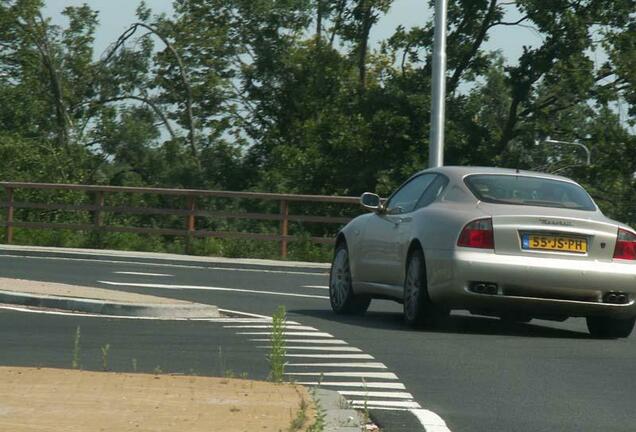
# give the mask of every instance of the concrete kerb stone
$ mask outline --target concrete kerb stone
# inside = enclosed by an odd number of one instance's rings
[[[0,303],[24,306],[63,310],[75,312],[116,316],[143,317],[170,318],[220,318],[218,306],[192,303],[170,303],[154,304],[114,302],[114,301],[44,295],[6,291],[0,291]]]
[[[365,430],[365,420],[362,414],[358,411],[350,407],[348,401],[337,392],[321,388],[314,388],[312,393],[318,405],[325,415],[325,432],[357,432]]]
[[[7,255],[42,257],[87,259],[98,260],[120,260],[125,259],[131,262],[146,263],[144,262],[189,265],[196,265],[204,267],[218,266],[222,267],[226,266],[267,270],[284,270],[309,272],[321,274],[329,271],[330,263],[305,262],[274,260],[226,258],[222,257],[209,257],[186,255],[146,252],[66,248],[11,245],[0,245],[0,254]]]

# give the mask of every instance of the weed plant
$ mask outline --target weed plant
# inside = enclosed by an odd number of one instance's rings
[[[284,374],[286,351],[285,331],[286,311],[284,306],[280,305],[272,318],[271,345],[271,349],[269,357],[270,369],[270,380],[277,383],[283,382],[284,378]]]

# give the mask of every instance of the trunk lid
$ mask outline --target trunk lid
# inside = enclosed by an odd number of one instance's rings
[[[488,204],[492,219],[496,254],[538,256],[571,259],[612,261],[618,230],[618,225],[605,217],[599,212],[576,211],[565,209],[493,204]]]

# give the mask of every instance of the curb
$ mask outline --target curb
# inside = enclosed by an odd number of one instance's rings
[[[296,261],[283,261],[259,259],[247,259],[185,255],[150,252],[142,252],[107,250],[45,247],[35,246],[0,245],[0,255],[11,255],[29,257],[68,258],[85,259],[99,261],[111,261],[117,259],[125,259],[131,262],[176,265],[193,265],[207,267],[238,267],[259,270],[280,270],[299,271],[320,274],[327,273],[330,267],[329,263],[302,262]]]
[[[325,415],[325,432],[357,432],[364,431],[366,422],[361,413],[357,410],[351,408],[349,402],[342,396],[338,392],[314,387],[311,392],[317,405]]]
[[[158,304],[126,303],[79,298],[35,295],[8,291],[0,291],[0,303],[64,310],[110,316],[144,317],[163,318],[219,318],[220,314],[217,306],[193,303],[189,304]]]

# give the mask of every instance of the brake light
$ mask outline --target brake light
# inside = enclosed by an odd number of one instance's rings
[[[473,221],[467,224],[463,229],[461,233],[457,244],[457,246],[486,249],[494,249],[494,236],[492,222],[492,218],[486,218]]]
[[[636,260],[636,234],[626,230],[619,228],[618,233],[616,245],[614,253],[614,259]]]

